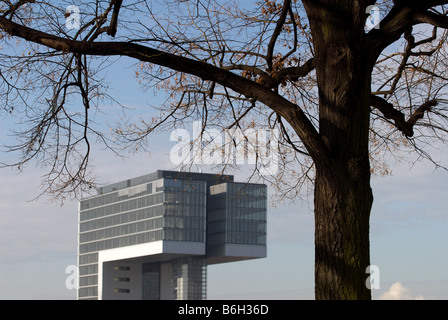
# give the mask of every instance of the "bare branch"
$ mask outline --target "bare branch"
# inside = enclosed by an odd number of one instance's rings
[[[394,107],[391,103],[380,97],[372,95],[371,98],[371,104],[376,108],[381,111],[384,116],[388,119],[393,120],[396,128],[402,132],[406,136],[411,138],[414,134],[414,127],[418,120],[423,119],[425,112],[429,112],[431,108],[437,105],[439,101],[435,100],[427,101],[416,109],[413,113],[408,120],[405,120],[405,115]]]
[[[251,98],[263,103],[279,114],[289,122],[293,123],[308,151],[315,161],[327,161],[326,148],[320,136],[308,118],[299,107],[264,86],[212,65],[137,44],[125,42],[90,42],[70,40],[45,33],[17,24],[0,16],[0,27],[10,34],[60,51],[89,55],[108,56],[127,56],[142,61],[152,63],[178,71],[183,72],[199,77],[204,80],[213,81]]]
[[[122,3],[122,0],[112,0],[111,3],[112,4],[113,2],[114,8],[114,9],[110,24],[109,28],[108,29],[107,34],[113,37],[115,37],[117,31],[118,21],[118,17]]]
[[[279,36],[285,23],[289,10],[290,12],[291,0],[285,0],[283,4],[283,7],[276,25],[276,27],[274,31],[270,41],[268,45],[267,57],[266,58],[269,70],[272,70],[273,64],[273,54],[276,43]]]
[[[300,78],[304,77],[309,74],[309,73],[315,69],[315,61],[313,57],[306,62],[302,65],[297,67],[290,67],[281,69],[281,70],[274,75],[273,83],[277,84],[282,81],[282,79],[286,77],[291,81],[296,81]]]
[[[438,14],[429,10],[431,7],[444,4],[448,4],[448,1],[395,1],[395,5],[386,17],[381,21],[379,29],[372,29],[367,36],[366,41],[369,48],[369,54],[371,62],[374,63],[379,55],[385,48],[399,39],[403,33],[411,27],[418,24],[427,23],[437,27],[448,28],[448,18],[444,15]]]

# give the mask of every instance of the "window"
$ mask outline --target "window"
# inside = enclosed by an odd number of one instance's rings
[[[130,271],[130,266],[115,266],[114,269],[116,271]]]
[[[117,288],[113,290],[115,291],[113,292],[118,293],[130,293],[130,289],[125,289]]]
[[[117,277],[113,279],[115,280],[113,281],[118,282],[130,282],[130,278],[126,277]]]

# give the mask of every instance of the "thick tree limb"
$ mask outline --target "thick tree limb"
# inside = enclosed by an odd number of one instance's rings
[[[418,120],[422,119],[425,113],[430,111],[432,107],[436,106],[439,102],[436,100],[431,100],[426,102],[417,108],[409,118],[408,120],[405,119],[405,115],[394,107],[391,103],[380,97],[372,95],[371,98],[371,105],[379,110],[388,120],[393,120],[396,128],[402,132],[406,137],[411,137],[415,134],[413,129]]]
[[[278,38],[285,23],[291,4],[291,0],[285,0],[283,6],[280,16],[279,20],[277,22],[276,27],[271,38],[269,43],[268,46],[267,58],[266,58],[269,70],[272,70],[273,64],[273,52]]]
[[[404,32],[414,25],[425,23],[433,25],[433,26],[448,29],[448,17],[427,10],[438,5],[448,4],[448,1],[420,1],[410,0],[408,1],[395,1],[395,5],[386,17],[381,21],[379,29],[372,29],[366,37],[366,45],[369,49],[370,63],[373,65],[378,57],[385,48],[399,39]]]
[[[87,55],[110,56],[127,56],[145,62],[151,63],[196,76],[204,80],[213,81],[234,91],[261,102],[280,115],[291,124],[302,141],[315,162],[328,162],[327,149],[316,129],[302,110],[297,106],[268,88],[255,82],[207,63],[172,54],[138,44],[126,42],[92,42],[71,40],[52,35],[17,24],[3,17],[0,17],[0,28],[9,34],[56,50]]]
[[[113,0],[114,9],[110,24],[110,26],[107,31],[107,34],[113,37],[115,37],[117,31],[118,21],[118,17],[120,9],[122,4],[122,0]]]
[[[314,58],[311,58],[301,66],[285,68],[274,74],[273,81],[278,84],[280,82],[286,77],[290,80],[292,81],[296,81],[300,78],[304,77],[310,73],[311,71],[315,69],[315,62]]]
[[[224,70],[242,70],[249,71],[261,77],[266,87],[272,88],[276,88],[282,81],[287,80],[292,81],[296,81],[300,78],[303,78],[315,69],[314,58],[311,58],[301,66],[291,67],[281,69],[272,76],[258,68],[253,66],[243,65],[232,65],[227,67],[223,67]]]

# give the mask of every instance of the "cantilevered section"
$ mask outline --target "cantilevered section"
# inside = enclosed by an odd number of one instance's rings
[[[266,257],[266,185],[233,182],[233,176],[169,171],[158,171],[151,174],[109,185],[100,189],[98,195],[82,200],[79,207],[79,237],[78,262],[80,269],[78,299],[206,299],[206,265]]]

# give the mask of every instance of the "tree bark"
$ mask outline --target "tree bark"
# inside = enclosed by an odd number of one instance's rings
[[[325,299],[371,299],[371,294],[366,285],[366,269],[370,264],[369,223],[370,212],[373,199],[369,181],[369,175],[365,173],[366,164],[359,163],[349,164],[338,161],[334,161],[331,168],[318,168],[315,186],[315,297],[320,300]]]
[[[365,20],[353,18],[363,16],[360,11],[365,10],[360,1],[319,1],[305,1],[305,3],[312,30],[319,95],[319,131],[328,151],[327,162],[316,161],[315,204],[315,299],[371,299],[370,289],[366,287],[366,268],[370,265],[369,220],[373,198],[370,186],[369,134],[371,66],[367,62],[367,48],[362,46],[363,40]]]

